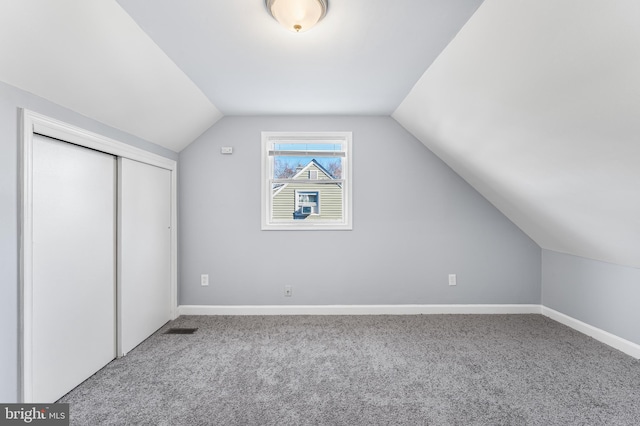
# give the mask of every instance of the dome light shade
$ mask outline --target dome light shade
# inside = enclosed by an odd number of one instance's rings
[[[327,0],[266,0],[266,4],[267,8],[273,17],[282,25],[289,30],[295,32],[303,32],[308,30],[321,20],[326,15],[327,9]]]

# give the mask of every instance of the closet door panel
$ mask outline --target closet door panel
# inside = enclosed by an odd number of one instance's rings
[[[33,402],[54,402],[116,357],[116,300],[116,160],[114,156],[34,134],[33,153],[33,205],[32,364]]]
[[[119,292],[120,314],[120,353],[125,354],[136,346],[171,319],[171,171],[132,160],[121,158],[119,162],[120,209],[119,236]]]

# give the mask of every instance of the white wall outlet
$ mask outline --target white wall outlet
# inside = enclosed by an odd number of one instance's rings
[[[457,285],[457,281],[456,274],[449,274],[448,276],[448,280],[449,286],[453,286]]]
[[[209,284],[209,275],[207,274],[202,274],[201,277],[201,286],[208,286]]]
[[[284,296],[287,297],[292,297],[292,286],[290,285],[285,285],[284,288]]]
[[[221,147],[221,154],[226,154],[228,155],[233,153],[233,147],[227,146],[223,146],[225,147]]]

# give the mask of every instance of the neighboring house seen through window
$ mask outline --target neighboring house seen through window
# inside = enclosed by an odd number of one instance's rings
[[[262,139],[262,188],[262,229],[351,229],[351,132],[292,133],[262,132]]]

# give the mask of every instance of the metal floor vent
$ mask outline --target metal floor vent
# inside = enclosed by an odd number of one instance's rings
[[[170,328],[163,334],[192,334],[199,329],[196,328]]]

